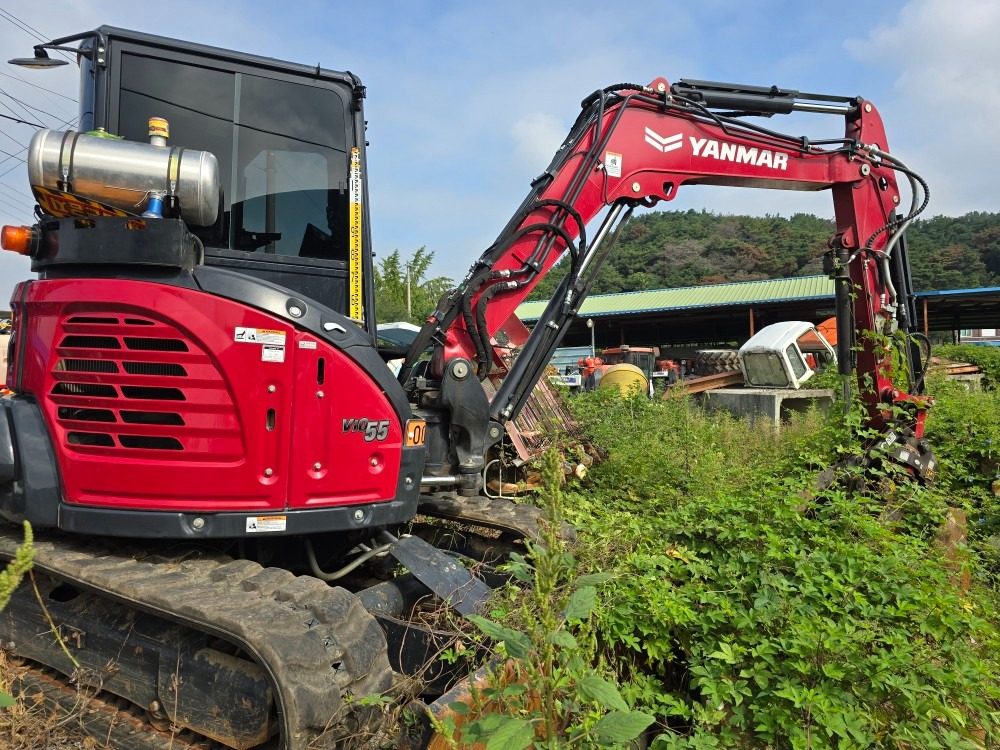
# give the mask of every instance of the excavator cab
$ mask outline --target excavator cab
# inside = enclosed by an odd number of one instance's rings
[[[351,218],[351,149],[356,149],[357,176],[364,174],[365,137],[361,103],[365,89],[353,74],[297,65],[106,26],[94,30],[81,46],[92,54],[81,55],[81,131],[102,130],[130,141],[146,141],[149,117],[162,117],[169,123],[170,146],[209,151],[218,159],[221,191],[218,216],[206,226],[188,226],[205,245],[205,264],[228,268],[281,285],[348,315],[350,277],[371,278],[371,256],[367,217]],[[353,187],[361,211],[366,210],[366,182],[357,178]],[[350,268],[352,231],[356,234],[355,269]],[[370,321],[370,290],[364,290],[364,313]]]

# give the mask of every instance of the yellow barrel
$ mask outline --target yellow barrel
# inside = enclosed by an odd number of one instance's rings
[[[624,394],[636,391],[642,394],[649,394],[649,381],[641,369],[633,364],[620,363],[608,366],[603,369],[598,388],[616,388]]]

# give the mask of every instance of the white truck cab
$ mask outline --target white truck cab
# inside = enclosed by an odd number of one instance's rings
[[[738,359],[747,386],[799,389],[817,370],[837,361],[834,349],[813,324],[801,321],[787,321],[770,325],[760,330],[739,349]]]

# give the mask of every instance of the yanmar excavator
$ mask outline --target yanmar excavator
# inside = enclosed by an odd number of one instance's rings
[[[569,134],[498,237],[427,320],[395,379],[377,351],[366,179],[364,86],[352,75],[106,27],[39,46],[35,56],[76,43],[81,74],[80,132],[38,132],[29,151],[29,173],[38,204],[34,226],[4,229],[4,247],[29,255],[38,278],[16,287],[7,384],[15,394],[0,401],[0,512],[5,517],[0,553],[9,559],[21,540],[20,521],[36,529],[34,576],[43,610],[30,585],[20,588],[0,618],[0,645],[38,669],[24,678],[56,686],[62,674],[103,691],[87,708],[87,722],[114,708],[112,744],[123,748],[170,740],[171,746],[284,747],[350,745],[379,719],[369,697],[393,691],[398,673],[420,671],[430,699],[449,677],[427,659],[438,643],[412,609],[433,594],[462,614],[476,610],[491,589],[457,560],[485,558],[531,531],[531,509],[479,495],[486,457],[525,402],[587,293],[619,229],[634,208],[671,200],[685,184],[831,191],[837,220],[827,264],[837,283],[841,369],[856,369],[871,425],[886,451],[920,478],[933,473],[933,456],[925,443],[920,346],[909,332],[914,319],[903,231],[927,202],[924,182],[890,152],[875,105],[864,99],[690,80],[611,85],[588,96]],[[818,141],[766,129],[752,118],[809,111],[844,118],[844,137]],[[563,256],[567,274],[530,335],[514,315],[516,307]],[[457,532],[435,534],[413,520],[417,515],[461,521]],[[911,386],[893,370],[892,341],[903,335]],[[504,370],[510,346],[519,351],[492,399],[480,381]],[[899,173],[913,185],[913,204],[900,213]],[[488,540],[470,527],[500,530]],[[446,535],[467,542],[444,550]]]

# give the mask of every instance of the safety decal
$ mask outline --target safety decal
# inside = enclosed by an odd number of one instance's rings
[[[309,349],[313,350],[317,349],[317,342],[309,340],[300,340],[298,343],[298,349]]]
[[[608,151],[605,155],[604,166],[606,174],[610,177],[619,178],[622,176],[622,154]]]
[[[246,518],[246,533],[282,532],[286,530],[287,522],[287,517],[283,515],[277,515],[275,516],[255,516]]]
[[[282,345],[275,345],[263,344],[262,349],[261,360],[265,362],[285,362],[285,347]]]
[[[127,217],[136,215],[78,195],[39,186],[32,186],[32,190],[38,204],[45,213],[51,216],[59,218],[96,216],[111,217]]]
[[[254,343],[284,346],[286,339],[286,333],[280,330],[262,329],[246,327],[235,327],[234,332],[234,341],[238,343]]]

